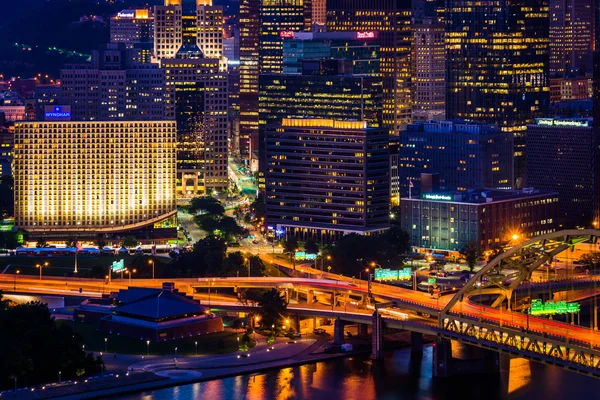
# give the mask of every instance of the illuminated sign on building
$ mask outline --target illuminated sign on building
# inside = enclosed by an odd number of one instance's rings
[[[451,201],[455,200],[453,195],[439,194],[426,193],[422,193],[421,195],[421,199],[427,200],[446,201]]]
[[[536,118],[536,124],[541,125],[563,127],[589,127],[589,120],[585,119],[577,119],[565,120],[550,118]]]
[[[551,315],[556,314],[577,313],[580,311],[580,307],[579,303],[568,303],[564,301],[552,302],[554,301],[548,301],[544,303],[538,299],[536,299],[531,301],[530,314],[533,315]]]
[[[118,18],[134,18],[136,13],[135,10],[124,10],[120,12],[117,15]]]
[[[70,106],[44,106],[44,116],[46,121],[52,121],[71,120],[71,110]]]
[[[370,39],[375,38],[375,32],[373,31],[369,31],[367,32],[357,32],[356,36],[358,40],[359,39]]]
[[[293,39],[295,35],[294,31],[280,31],[280,37],[283,38],[291,38]]]

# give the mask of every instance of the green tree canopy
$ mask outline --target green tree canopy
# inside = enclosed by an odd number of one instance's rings
[[[319,253],[319,246],[317,242],[313,239],[309,239],[304,242],[304,250],[306,253],[315,254]]]
[[[270,328],[271,325],[280,326],[287,313],[287,304],[285,300],[285,295],[281,293],[276,289],[271,289],[263,293],[259,301],[259,305],[261,309],[261,316],[260,323],[265,327]]]
[[[130,236],[125,236],[122,240],[121,245],[122,247],[129,248],[135,247],[138,245],[138,241],[134,236],[128,235]]]
[[[465,258],[470,271],[473,272],[474,267],[476,266],[477,262],[483,259],[483,253],[481,247],[477,241],[471,241],[466,244],[460,251],[461,256]]]
[[[211,196],[204,196],[202,197],[198,197],[191,199],[190,204],[188,208],[189,212],[193,214],[198,213],[203,213],[215,216],[224,214],[225,210],[221,203],[218,200]]]
[[[71,379],[83,374],[99,373],[102,362],[101,358],[95,358],[91,355],[86,355],[83,350],[78,336],[73,334],[72,330],[66,326],[57,327],[46,305],[38,302],[32,302],[18,305],[5,303],[0,294],[0,360],[0,389],[6,389],[12,387],[13,383],[11,376],[17,377],[20,387],[33,384],[57,381],[58,371],[62,371],[63,380]]]

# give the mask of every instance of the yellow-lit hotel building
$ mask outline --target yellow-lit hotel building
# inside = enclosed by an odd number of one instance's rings
[[[15,124],[14,149],[15,207],[15,225],[34,234],[52,233],[95,234],[124,232],[153,225],[176,214],[175,198],[176,162],[176,121],[106,121],[98,122],[47,121],[43,122],[24,122]]]

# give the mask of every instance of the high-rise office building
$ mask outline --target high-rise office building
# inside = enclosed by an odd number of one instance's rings
[[[413,29],[414,44],[412,85],[413,94],[412,121],[445,120],[446,72],[446,58],[444,26],[433,17],[426,17],[422,19],[415,19]]]
[[[164,58],[173,58],[183,43],[182,1],[183,0],[166,0],[163,6],[158,5],[154,7],[155,24],[154,25],[154,55],[157,60]]]
[[[123,10],[115,16],[111,17],[110,22],[110,43],[124,43],[133,46],[142,43],[153,43],[154,35],[154,19],[148,9],[137,9],[133,10]]]
[[[183,198],[188,198],[214,190],[219,191],[228,187],[228,174],[227,170],[228,150],[227,131],[228,111],[227,92],[227,73],[220,70],[220,58],[202,58],[199,50],[196,46],[187,47],[183,46],[177,58],[163,58],[160,63],[161,67],[166,73],[166,86],[174,107],[169,107],[169,116],[173,115],[177,123],[177,196]]]
[[[312,23],[318,25],[326,25],[327,0],[312,0]]]
[[[258,156],[259,139],[258,134],[258,76],[262,73],[282,73],[282,39],[302,30],[310,30],[311,24],[311,2],[303,0],[240,0],[240,150],[243,157],[248,160]]]
[[[259,85],[260,153],[264,155],[264,138],[266,126],[281,123],[282,119],[297,116],[304,116],[308,118],[326,118],[340,120],[346,120],[365,121],[369,127],[377,128],[382,126],[382,115],[381,111],[382,97],[382,85],[380,77],[358,76],[340,74],[336,73],[336,64],[340,63],[352,65],[351,61],[346,63],[342,60],[318,61],[314,66],[316,71],[327,71],[326,65],[335,64],[332,68],[333,73],[318,75],[308,70],[302,75],[290,74],[264,74],[260,76]],[[258,171],[264,171],[264,157],[259,157],[258,162]],[[259,186],[264,185],[259,176]]]
[[[574,71],[590,72],[592,68],[592,54],[596,46],[595,39],[595,0],[549,0],[550,23],[549,28],[550,39],[549,52],[550,58],[549,69],[551,77],[564,77]]]
[[[433,122],[422,122],[410,124],[400,136],[400,156],[399,164],[400,192],[402,197],[408,197],[410,192],[413,196],[418,196],[422,191],[421,173],[439,174],[439,189],[445,191],[464,191],[481,187],[508,189],[512,187],[513,165],[513,138],[511,133],[500,131],[495,125],[446,121],[435,121]]]
[[[370,35],[365,35],[361,32],[353,32],[347,31],[339,32],[315,31],[311,32],[300,32],[292,34],[283,40],[283,59],[282,70],[284,74],[302,74],[304,60],[339,59],[352,60],[351,74],[375,76],[380,76],[380,58],[381,52],[377,33]]]
[[[154,53],[157,60],[164,58],[174,58],[182,45],[188,45],[195,44],[201,51],[205,58],[221,58],[223,54],[223,40],[222,33],[223,19],[222,6],[212,6],[212,0],[197,0],[194,10],[189,10],[182,5],[182,0],[165,0],[164,6],[155,6],[155,12]]]
[[[36,234],[57,234],[61,232],[73,232],[93,235],[101,233],[117,233],[152,225],[176,214],[174,190],[175,182],[175,121],[108,121],[76,122],[62,120],[50,122],[23,122],[15,124],[15,156],[14,161],[15,195],[15,226]]]
[[[413,38],[413,33],[411,27],[411,2],[407,0],[381,0],[375,1],[353,0],[327,0],[327,30],[332,31],[359,31],[366,35],[371,35],[378,30],[381,49],[381,71],[383,79],[383,121],[385,126],[389,128],[391,133],[398,134],[411,121],[412,101],[411,78],[411,46]]]
[[[284,118],[280,125],[269,125],[266,130],[266,224],[276,231],[284,230],[286,236],[311,237],[328,243],[345,234],[377,234],[388,228],[389,220],[388,133],[386,129],[368,128],[366,121],[341,121],[332,119]]]
[[[447,81],[446,118],[497,123],[501,130],[513,133],[515,137],[514,162],[514,179],[516,187],[524,186],[526,173],[525,158],[525,124],[533,122],[535,117],[540,115],[549,104],[548,55],[548,2],[544,0],[533,0],[526,5],[516,0],[502,0],[491,8],[486,3],[476,4],[466,0],[449,0],[446,5]]]
[[[165,72],[156,65],[152,64],[138,63],[135,59],[135,49],[126,49],[123,43],[117,44],[111,43],[104,46],[100,49],[92,52],[91,63],[67,65],[61,72],[61,104],[71,105],[71,116],[73,120],[87,121],[96,120],[161,120],[167,118],[168,99],[165,89]]]
[[[587,227],[591,226],[594,219],[594,207],[596,191],[594,185],[595,167],[598,161],[595,157],[595,149],[598,143],[595,139],[591,119],[574,119],[540,118],[535,123],[527,126],[527,182],[529,186],[542,190],[552,190],[558,192],[560,201],[559,206],[558,223],[564,228]]]

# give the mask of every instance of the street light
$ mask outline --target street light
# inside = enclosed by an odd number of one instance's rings
[[[365,268],[365,270],[364,271],[360,271],[359,276],[360,281],[361,279],[361,283],[360,283],[362,287],[362,273],[365,272],[368,274],[370,271],[370,269],[369,268]]]
[[[61,379],[62,371],[59,371],[59,385],[61,383]]]
[[[154,260],[151,259],[147,262],[152,265],[152,278],[154,281],[155,277],[155,267],[154,269],[155,265]]]
[[[246,263],[247,261],[248,265],[248,278],[250,278],[250,259],[248,258],[244,258],[244,262]]]
[[[512,235],[512,240],[515,241],[519,238],[519,235],[515,233],[515,234]]]
[[[150,340],[148,340],[146,341],[147,347],[147,355],[149,355],[149,350]]]
[[[19,273],[20,275],[20,270],[17,269],[13,275],[14,276],[14,280],[13,291],[16,292],[16,277]]]
[[[105,336],[104,340],[105,344],[105,353],[107,353],[107,340],[108,340]]]
[[[196,342],[195,340],[195,354],[197,357],[198,353],[197,348],[198,344],[197,340]]]
[[[38,279],[42,280],[42,273],[43,267],[48,267],[49,265],[49,263],[47,262],[42,263],[44,264],[36,264],[36,268],[39,268],[40,272],[40,278]]]

